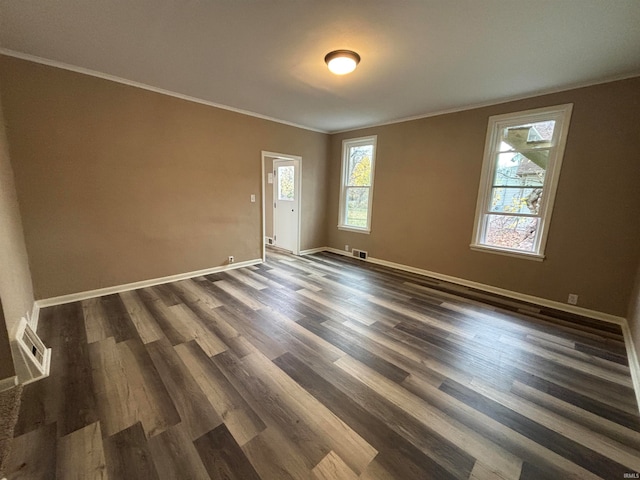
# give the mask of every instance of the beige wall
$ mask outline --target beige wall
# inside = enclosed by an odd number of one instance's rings
[[[230,254],[240,261],[261,257],[260,204],[248,202],[252,192],[260,199],[260,151],[273,151],[303,156],[303,216],[301,250],[327,245],[342,249],[345,244],[370,251],[371,256],[561,302],[571,293],[580,294],[580,306],[625,317],[640,256],[639,188],[640,172],[635,151],[640,111],[640,78],[631,79],[483,108],[329,136],[178,99],[103,80],[7,57],[0,57],[0,92],[4,104],[10,148],[36,297],[44,298],[222,265]],[[569,102],[575,105],[544,263],[469,250],[488,116]],[[371,236],[337,230],[341,140],[371,134],[378,134],[378,153]]]
[[[21,219],[14,181],[14,175],[10,160],[2,108],[0,104],[0,311],[0,380],[14,374],[12,357],[8,342],[8,332],[13,332],[20,318],[32,310],[34,300],[30,273]]]
[[[330,185],[327,226],[330,247],[343,249],[345,244],[368,251],[370,256],[565,303],[569,293],[579,293],[579,306],[626,317],[631,288],[640,256],[640,165],[636,146],[639,140],[640,110],[640,78],[621,81],[477,109],[333,135],[330,153]],[[544,261],[538,262],[470,250],[488,116],[563,103],[575,103]],[[371,235],[338,231],[337,222],[342,139],[377,134],[377,159]]]
[[[8,128],[8,136],[36,298],[41,299],[223,265],[231,254],[239,262],[262,257],[261,202],[250,203],[251,193],[261,198],[261,150],[284,152],[304,157],[301,244],[302,250],[325,245],[328,135],[243,115],[64,70],[0,56],[0,87]]]

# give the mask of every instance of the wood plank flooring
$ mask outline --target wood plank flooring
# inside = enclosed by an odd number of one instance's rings
[[[526,305],[424,277],[326,253],[298,258],[269,250],[266,264],[49,308],[41,312],[39,334],[53,350],[51,377],[25,387],[8,470],[8,479],[382,479],[616,479],[640,472],[640,421],[620,327]]]

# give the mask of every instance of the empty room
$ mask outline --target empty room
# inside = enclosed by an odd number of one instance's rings
[[[0,479],[320,479],[407,480],[418,479],[531,480],[640,478],[640,154],[640,1],[628,0],[225,1],[4,1],[0,1]]]

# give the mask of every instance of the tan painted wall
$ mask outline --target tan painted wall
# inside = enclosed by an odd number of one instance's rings
[[[446,115],[329,136],[169,97],[99,79],[6,57],[0,57],[0,92],[4,102],[12,160],[37,299],[221,265],[229,254],[241,261],[261,256],[260,205],[248,202],[251,192],[260,197],[260,150],[278,151],[303,157],[303,217],[301,250],[326,245],[342,249],[345,244],[368,250],[371,256],[558,301],[565,301],[568,293],[579,293],[581,306],[625,317],[640,253],[639,190],[640,171],[634,149],[640,117],[640,82],[639,78]],[[575,104],[545,262],[535,262],[469,250],[488,116],[568,102]],[[379,135],[372,235],[337,231],[341,139],[370,134]]]
[[[40,299],[223,265],[231,254],[239,262],[262,257],[261,202],[250,203],[251,193],[261,198],[261,150],[284,152],[304,157],[301,241],[303,250],[325,245],[328,135],[243,115],[64,70],[0,56],[0,92],[4,103],[11,156],[20,203],[36,298]]]
[[[370,256],[565,303],[568,293],[579,293],[579,306],[625,317],[640,254],[640,165],[637,149],[640,133],[640,78],[627,80],[456,113],[333,135],[330,153],[330,185],[327,226],[330,247],[343,249],[345,244],[369,251]],[[474,251],[470,248],[488,116],[572,102],[574,107],[561,176],[544,261],[539,262]],[[337,223],[342,139],[377,134],[377,159],[371,235],[338,231]]]
[[[34,299],[21,219],[14,181],[14,175],[10,159],[2,108],[0,103],[0,300],[0,368],[0,379],[5,378],[14,374],[13,362],[8,344],[7,332],[13,332],[20,318],[32,310]]]

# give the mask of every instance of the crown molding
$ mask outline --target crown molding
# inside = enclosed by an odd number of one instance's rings
[[[187,101],[237,113],[293,127],[324,134],[328,134],[329,132],[271,117],[254,112],[233,107],[226,105],[213,102],[145,84],[82,67],[75,66],[70,64],[12,50],[0,47],[0,55],[3,55],[44,65],[90,76],[114,82],[164,95],[173,97]]]

